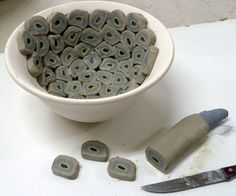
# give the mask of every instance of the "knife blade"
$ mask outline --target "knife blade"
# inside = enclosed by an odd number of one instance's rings
[[[222,182],[229,181],[236,177],[236,165],[226,167],[219,169],[200,173],[190,176],[175,179],[158,183],[142,186],[141,188],[146,191],[156,193],[167,193],[181,191],[199,187]]]

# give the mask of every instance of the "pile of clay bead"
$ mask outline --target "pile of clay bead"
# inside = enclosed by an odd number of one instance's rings
[[[90,98],[99,98],[112,96],[124,93],[132,90],[142,84],[146,77],[151,71],[156,60],[159,50],[155,45],[156,37],[153,31],[147,28],[147,20],[142,14],[136,13],[130,13],[126,16],[121,10],[114,10],[110,12],[105,10],[96,9],[90,13],[84,10],[76,9],[67,14],[56,12],[51,13],[47,18],[37,15],[25,21],[24,28],[18,35],[17,39],[19,51],[23,54],[27,56],[27,68],[30,74],[38,81],[39,85],[45,88],[49,93],[57,96],[80,99]]]

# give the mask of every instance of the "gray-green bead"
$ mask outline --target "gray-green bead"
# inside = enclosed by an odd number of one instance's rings
[[[34,51],[36,45],[35,36],[30,32],[25,31],[21,31],[17,36],[17,40],[18,48],[21,53],[25,55],[31,55]]]
[[[156,39],[156,37],[154,33],[151,29],[143,29],[136,34],[136,38],[137,44],[142,46],[146,48],[150,46],[155,45]]]
[[[106,24],[106,26],[105,24],[101,31],[101,36],[102,34],[103,39],[111,45],[113,45],[119,42],[120,40],[120,33],[114,28],[110,25]]]
[[[96,30],[96,31],[100,31],[105,23],[107,18],[109,14],[109,12],[105,10],[100,9],[96,9],[90,14],[89,21],[89,26]]]
[[[48,18],[49,28],[50,28],[50,32],[56,34],[61,34],[67,27],[67,20],[66,16],[62,13],[58,12],[54,12],[50,14]]]
[[[136,13],[129,13],[127,16],[128,21],[127,28],[129,30],[133,32],[137,32],[141,30],[142,29],[147,28],[147,20],[142,14]]]
[[[130,79],[135,80],[137,84],[142,84],[145,79],[145,76],[143,72],[143,66],[139,65],[135,65],[131,71],[130,75]]]
[[[74,48],[70,47],[66,47],[62,52],[60,56],[61,61],[62,65],[69,66],[70,66],[73,61],[77,59],[78,59],[78,57],[76,53],[75,52]]]
[[[137,46],[133,49],[132,53],[132,57],[134,65],[135,64],[142,64],[146,61],[147,57],[147,53],[146,52],[143,48],[144,47],[138,46]]]
[[[74,96],[75,98],[75,95],[82,95],[83,91],[82,93],[82,89],[81,82],[79,81],[70,81],[66,83],[65,90],[65,94],[68,96],[70,96],[70,98]]]
[[[87,69],[87,65],[80,59],[76,59],[76,60],[72,62],[72,63],[69,67],[69,73],[73,78],[77,78],[80,72],[85,70]]]
[[[124,88],[122,87],[125,86],[128,81],[128,80],[125,75],[121,72],[116,71],[118,72],[114,73],[114,77],[112,83],[113,86]]]
[[[109,57],[114,55],[114,48],[106,42],[105,41],[101,43],[95,48],[95,50],[100,57],[102,58]]]
[[[51,49],[55,54],[57,54],[61,52],[62,52],[65,47],[65,44],[63,39],[61,35],[49,35],[48,37]]]
[[[98,32],[91,28],[87,28],[83,30],[81,37],[81,41],[82,41],[88,44],[93,46],[97,46],[98,44],[102,42],[102,37],[99,32]]]
[[[33,77],[35,77],[39,76],[42,72],[43,68],[43,64],[42,57],[35,52],[34,52],[27,61],[27,68],[30,73]]]
[[[63,34],[63,38],[65,43],[70,46],[76,46],[79,41],[82,31],[81,29],[75,26],[69,26],[71,27],[67,28]]]
[[[61,61],[59,56],[51,51],[49,51],[43,58],[44,65],[51,68],[55,68],[61,65]]]
[[[117,70],[125,74],[126,77],[129,77],[131,71],[133,67],[133,60],[131,57],[130,59],[124,60],[119,62],[117,68]]]
[[[65,97],[65,91],[64,93],[66,83],[60,80],[55,80],[54,82],[50,83],[47,90],[49,94],[55,95],[56,96]]]
[[[36,37],[35,35],[36,45],[36,52],[39,54],[37,55],[44,56],[48,53],[49,49],[49,41],[47,36],[45,35],[37,35]]]
[[[96,75],[96,79],[104,84],[107,84],[108,85],[112,83],[114,75],[110,72],[108,71],[102,70],[98,70],[100,71],[97,71]]]
[[[122,180],[130,181],[134,181],[136,178],[136,165],[131,161],[127,159],[119,158],[121,157],[115,157],[117,158],[112,158],[109,163],[107,170],[108,170],[108,173],[111,177],[116,178]]]
[[[148,74],[146,75],[150,74],[154,65],[159,52],[159,49],[158,48],[154,46],[150,46],[149,48],[148,46],[147,54],[147,58],[144,64],[143,65],[143,70],[144,74]]]
[[[101,89],[102,86],[100,82],[96,81],[94,82],[85,82],[82,84],[83,94],[84,95],[94,95],[98,94]]]
[[[96,69],[99,65],[101,62],[101,57],[95,52],[91,52],[91,53],[83,58],[84,63],[90,68],[88,69]]]
[[[91,140],[93,141],[88,141],[84,143],[83,144],[81,148],[81,154],[84,159],[92,160],[95,161],[106,162],[108,159],[109,154],[108,147],[103,143],[97,140]]]
[[[130,51],[129,49],[126,45],[119,43],[116,45],[115,46],[115,58],[119,61],[125,60],[130,58]]]
[[[74,49],[76,53],[78,56],[83,58],[85,56],[89,54],[90,54],[93,49],[94,48],[90,45],[86,44],[82,42],[80,43],[74,47]]]
[[[77,178],[79,171],[79,164],[77,160],[75,158],[64,155],[60,155],[56,157],[52,165],[52,172],[56,175],[66,178],[70,179],[74,179]]]
[[[38,16],[33,16],[33,17],[25,21],[25,22],[24,26],[26,30],[27,31],[33,32],[31,33],[35,35],[44,34],[44,35],[48,34],[49,30],[49,26],[47,20],[41,16],[37,15]]]
[[[55,81],[56,77],[55,78],[55,74],[52,69],[48,68],[49,67],[44,67],[42,73],[38,78],[37,76],[37,80],[40,85],[40,86],[44,87],[48,85],[50,83],[54,81]]]
[[[112,73],[116,72],[118,63],[118,60],[117,59],[109,58],[104,58],[102,62],[99,66],[100,71],[101,70],[109,71],[110,72],[114,72]]]
[[[84,70],[79,73],[78,74],[78,80],[82,82],[85,82],[96,81],[96,71],[92,70]]]
[[[117,95],[120,89],[119,87],[112,85],[108,85],[104,84],[101,89],[99,93],[100,96],[103,97],[108,97]]]
[[[56,78],[57,80],[61,80],[67,82],[67,81],[71,81],[72,79],[73,78],[69,75],[69,71],[67,66],[60,66],[55,70]]]
[[[120,10],[113,10],[110,14],[107,19],[107,24],[111,25],[112,26],[119,31],[123,31],[125,28],[127,24],[127,19],[124,13]]]
[[[124,44],[131,50],[135,47],[136,43],[136,38],[135,33],[132,32],[128,30],[126,30],[122,32],[121,35],[121,42]]]
[[[84,10],[77,9],[72,11],[67,15],[68,21],[68,23],[71,25],[76,26],[82,29],[85,29],[88,25],[89,16],[89,12],[88,12]]]

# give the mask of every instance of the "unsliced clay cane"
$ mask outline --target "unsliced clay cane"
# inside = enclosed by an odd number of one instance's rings
[[[65,97],[65,92],[64,92],[66,84],[64,81],[58,80],[53,81],[55,82],[50,83],[47,90],[49,94],[55,95],[56,96]]]
[[[83,30],[81,37],[81,41],[83,41],[83,42],[93,46],[97,46],[98,44],[102,42],[102,37],[99,32],[98,32],[91,28],[85,28],[87,29]]]
[[[84,29],[88,26],[89,14],[90,13],[85,10],[75,9],[77,10],[74,10],[67,15],[68,21],[69,24],[75,26],[80,27],[78,28]]]
[[[52,69],[48,68],[49,67],[44,67],[41,75],[38,77],[37,78],[38,83],[43,87],[47,86],[48,84],[52,82],[56,79],[55,74]]]
[[[100,31],[105,23],[109,13],[108,11],[100,9],[97,9],[93,11],[90,15],[89,19],[89,23],[90,27],[91,27],[97,31]]]
[[[109,154],[108,147],[103,143],[97,140],[91,140],[93,141],[88,141],[83,144],[81,150],[81,154],[84,159],[86,159],[96,161],[106,162],[108,158]]]
[[[147,20],[142,14],[136,13],[129,13],[127,16],[128,21],[127,28],[129,30],[133,32],[137,32],[141,30],[142,29],[147,28]]]
[[[107,167],[108,173],[111,177],[116,178],[121,180],[130,181],[134,181],[136,178],[136,165],[131,161],[130,160],[118,157],[114,158],[112,158],[109,162],[108,169]]]
[[[30,32],[25,31],[22,31],[18,34],[17,38],[17,42],[19,51],[23,54],[26,55],[31,55],[34,51],[36,45],[35,36]]]
[[[61,61],[59,56],[51,51],[49,51],[44,57],[44,59],[43,57],[44,65],[51,68],[55,68],[61,65]]]
[[[27,61],[27,68],[30,73],[33,77],[35,77],[39,76],[42,72],[43,68],[43,64],[42,57],[35,52],[31,55],[31,56]]]
[[[63,35],[64,42],[68,45],[71,46],[76,46],[79,41],[82,31],[80,28],[74,26],[70,26],[70,27],[66,29]]]
[[[74,179],[77,178],[79,171],[79,164],[77,160],[75,158],[64,155],[60,155],[56,157],[52,165],[52,172],[56,175],[66,178],[70,179]]]
[[[71,47],[66,47],[62,52],[60,56],[61,61],[62,65],[69,66],[70,66],[73,61],[77,59],[78,59],[78,57],[73,48]]]
[[[37,15],[38,16],[33,16],[33,17],[25,21],[24,28],[25,26],[26,31],[30,31],[31,33],[35,35],[44,34],[44,35],[48,34],[49,30],[49,26],[47,21],[44,17]]]
[[[49,29],[50,27],[50,32],[54,34],[60,34],[66,29],[67,25],[67,20],[66,16],[62,13],[58,12],[54,12],[48,17]]]
[[[127,24],[127,19],[124,13],[120,10],[113,10],[109,15],[107,19],[107,24],[111,25],[112,26],[117,30],[119,31],[123,31],[125,28]]]
[[[111,45],[117,44],[120,40],[120,33],[114,28],[110,25],[106,24],[101,31],[101,36],[102,34],[103,39]]]
[[[48,37],[51,49],[55,54],[57,54],[61,52],[62,52],[65,47],[65,44],[63,39],[61,35],[49,35]]]
[[[136,38],[137,44],[142,46],[146,48],[147,47],[155,45],[156,39],[156,37],[154,33],[151,29],[143,29],[136,34]]]

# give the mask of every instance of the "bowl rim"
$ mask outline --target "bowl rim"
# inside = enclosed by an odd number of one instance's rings
[[[10,55],[9,49],[15,34],[19,31],[24,22],[20,23],[11,34],[6,44],[4,52],[5,59],[7,70],[10,75],[17,84],[30,93],[40,98],[46,99],[47,101],[51,101],[59,103],[72,105],[75,104],[89,105],[104,104],[118,101],[127,99],[139,94],[140,94],[154,85],[167,73],[170,68],[174,58],[175,49],[173,39],[170,33],[167,29],[158,19],[147,12],[136,7],[121,3],[108,1],[81,1],[77,2],[71,2],[65,3],[50,7],[46,9],[42,10],[34,15],[39,15],[45,12],[70,4],[84,4],[98,3],[118,5],[113,7],[119,7],[119,5],[125,6],[128,8],[135,8],[139,12],[145,12],[145,14],[151,17],[154,17],[165,30],[170,40],[170,48],[171,52],[170,57],[165,63],[167,64],[166,67],[158,77],[148,83],[144,83],[138,87],[132,90],[125,93],[114,96],[102,98],[88,99],[80,99],[66,98],[53,95],[41,90],[32,87],[23,81],[14,74],[14,71],[10,63]]]

